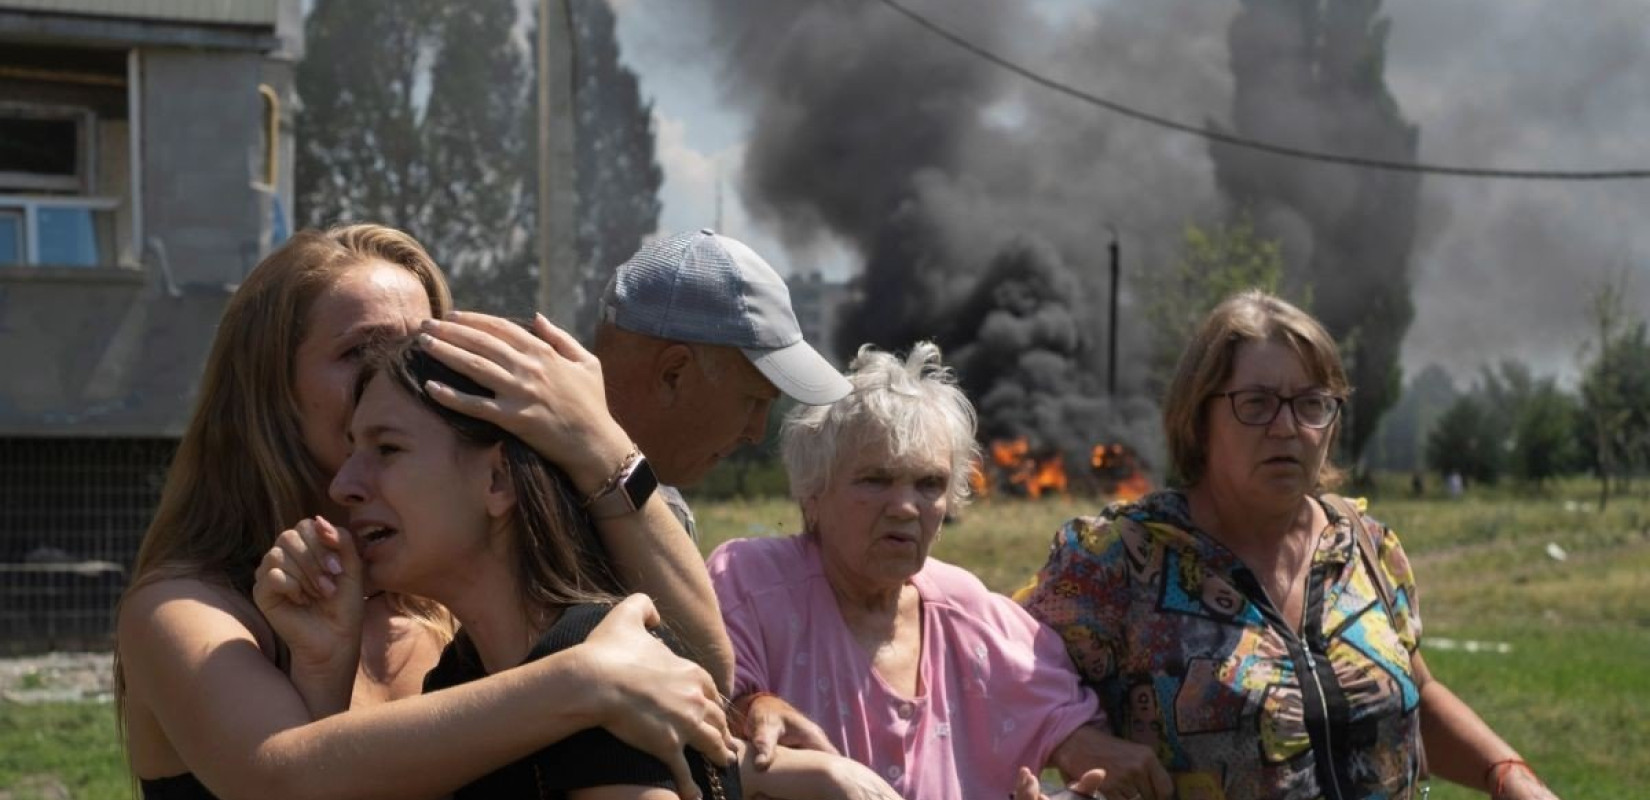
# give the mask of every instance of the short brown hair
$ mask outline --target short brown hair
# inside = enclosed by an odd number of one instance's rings
[[[1244,343],[1271,340],[1292,348],[1312,380],[1338,396],[1347,396],[1351,390],[1335,341],[1315,318],[1285,300],[1255,288],[1229,296],[1209,313],[1183,351],[1164,400],[1163,418],[1174,483],[1188,487],[1200,481],[1207,463],[1208,420],[1205,403],[1231,375],[1238,348]],[[1318,489],[1329,488],[1340,481],[1340,471],[1326,459],[1318,477]],[[1331,432],[1331,441],[1339,426],[1337,422]]]

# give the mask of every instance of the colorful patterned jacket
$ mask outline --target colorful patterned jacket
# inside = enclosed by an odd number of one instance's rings
[[[1031,614],[1060,632],[1079,671],[1096,688],[1115,734],[1151,747],[1174,778],[1180,800],[1257,798],[1350,800],[1417,797],[1419,692],[1411,676],[1411,655],[1418,646],[1421,628],[1411,567],[1394,533],[1365,516],[1370,558],[1360,557],[1356,526],[1325,502],[1330,521],[1314,550],[1301,636],[1284,623],[1251,571],[1229,550],[1192,524],[1185,495],[1170,491],[1106,509],[1100,517],[1072,519],[1055,537],[1050,558],[1022,599]],[[1385,587],[1370,573],[1372,558],[1385,573]]]

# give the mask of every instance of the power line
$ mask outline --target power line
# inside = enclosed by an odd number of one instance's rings
[[[1430,174],[1457,177],[1557,181],[1589,181],[1650,179],[1650,169],[1598,170],[1546,170],[1477,168],[1369,158],[1298,148],[1244,137],[1191,125],[1130,107],[1045,76],[995,53],[941,26],[895,0],[880,0],[883,4],[936,35],[964,50],[1038,85],[1123,116],[1160,127],[1229,145],[1291,158],[1386,171]]]

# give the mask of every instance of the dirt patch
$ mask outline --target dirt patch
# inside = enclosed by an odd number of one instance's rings
[[[0,659],[0,697],[9,702],[22,703],[85,701],[107,702],[112,699],[113,687],[112,653],[51,653],[45,655]]]
[[[0,789],[0,800],[71,800],[72,795],[67,786],[55,776],[47,774],[25,776],[8,789]]]

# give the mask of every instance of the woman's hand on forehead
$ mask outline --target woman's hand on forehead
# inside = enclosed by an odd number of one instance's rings
[[[491,422],[516,436],[564,470],[581,492],[598,487],[632,449],[630,439],[608,412],[600,362],[571,335],[536,314],[530,331],[506,319],[473,312],[452,312],[446,319],[424,321],[420,345],[435,358],[493,392],[494,398],[479,397],[438,385],[428,387],[431,396],[450,409]]]

